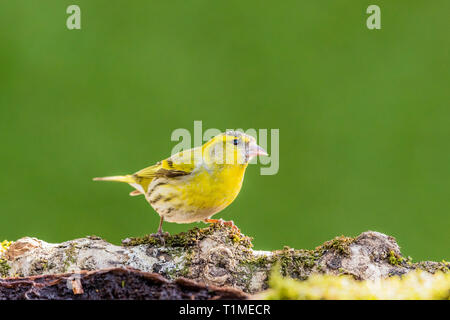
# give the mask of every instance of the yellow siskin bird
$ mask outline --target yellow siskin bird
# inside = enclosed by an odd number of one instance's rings
[[[221,222],[234,228],[233,222],[214,219],[210,218],[232,203],[240,191],[246,169],[250,160],[254,157],[260,155],[267,155],[266,151],[256,144],[256,140],[251,136],[238,131],[228,131],[216,136],[202,146],[177,153],[166,159],[130,175],[93,178],[97,181],[115,181],[127,183],[136,189],[129,194],[133,196],[144,195],[147,201],[160,216],[160,224],[156,235],[161,237],[163,233],[162,226],[164,221],[179,223],[189,223],[203,221],[207,223],[214,223]]]

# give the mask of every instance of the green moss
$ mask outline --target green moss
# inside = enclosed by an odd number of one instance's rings
[[[412,257],[408,256],[406,260],[406,262],[408,266],[412,266],[412,261],[413,261]]]
[[[446,273],[450,272],[450,264],[444,260],[441,262],[436,262],[424,261],[415,263],[411,265],[412,268],[426,271],[432,273],[438,272],[442,272]]]
[[[44,259],[38,259],[32,263],[32,273],[35,274],[40,274],[47,271],[48,269],[48,260]]]
[[[311,272],[323,272],[323,268],[319,265],[319,261],[326,252],[330,250],[336,251],[337,253],[348,256],[350,252],[349,246],[353,243],[355,239],[350,237],[340,236],[328,241],[312,250],[296,250],[286,246],[281,250],[274,252],[273,257],[274,262],[279,262],[280,270],[281,275],[285,276],[289,275],[297,279],[305,280]],[[348,274],[347,270],[342,270],[341,274]]]
[[[290,275],[302,279],[306,278],[305,275],[315,267],[317,267],[317,262],[323,256],[323,251],[319,250],[296,250],[285,246],[283,250],[275,251],[274,256],[275,261],[279,262],[280,266],[281,274],[285,276]]]
[[[270,289],[259,296],[259,298],[281,300],[316,300],[320,299],[341,300],[356,299],[367,300],[382,299],[380,300],[403,299],[441,299],[446,300],[450,298],[450,273],[437,272],[434,274],[419,270],[413,271],[402,277],[395,276],[385,279],[381,279],[377,281],[365,280],[366,281],[356,280],[349,276],[344,276],[322,275],[317,274],[310,276],[306,281],[300,281],[280,276],[281,268],[278,264],[272,272],[269,281]]]
[[[269,267],[274,261],[272,256],[262,255],[254,257],[253,255],[248,258],[239,261],[239,268],[241,271],[237,276],[237,283],[242,287],[248,292],[251,291],[250,286],[253,275],[258,271],[266,271],[268,275],[270,270]]]
[[[315,251],[321,254],[322,254],[327,250],[334,250],[338,252],[347,256],[350,255],[350,251],[349,247],[355,240],[354,238],[348,237],[341,235],[342,236],[335,237],[335,238],[324,243],[320,246],[316,247]]]
[[[227,231],[229,232],[229,237],[235,245],[241,245],[249,249],[253,247],[252,240],[252,238],[247,236],[243,235],[240,231],[233,228],[231,228]]]
[[[146,244],[149,245],[154,246],[181,247],[186,248],[194,245],[198,242],[217,231],[222,229],[228,234],[228,238],[233,244],[237,244],[245,246],[249,248],[252,247],[251,238],[243,235],[237,230],[216,223],[204,228],[195,227],[187,232],[182,232],[178,234],[170,235],[164,237],[164,244],[160,238],[150,235],[146,235],[142,237],[130,238],[122,242],[124,246],[133,246]]]
[[[2,257],[6,252],[12,243],[13,242],[5,240],[1,242],[0,243],[0,277],[4,277],[8,276],[10,268],[11,268],[7,262],[7,260],[6,259],[2,259]]]
[[[404,260],[405,259],[398,254],[396,254],[392,249],[389,253],[389,263],[392,265],[397,266],[401,265]]]
[[[184,264],[180,271],[180,275],[184,277],[188,277],[190,273],[192,263],[194,252],[190,250],[190,251],[187,252],[184,259]]]
[[[69,269],[70,265],[76,263],[76,248],[75,243],[70,243],[69,247],[65,250],[64,271],[65,272],[67,272]]]
[[[240,265],[249,269],[251,272],[265,268],[266,268],[272,264],[276,261],[272,255],[263,255],[253,256],[253,255],[246,259],[240,261]]]
[[[10,267],[6,260],[2,259],[0,259],[0,277],[7,277],[9,273]]]
[[[166,252],[170,252],[169,254],[171,257],[172,261],[175,265],[158,272],[163,273],[167,278],[171,279],[175,279],[181,276],[184,277],[188,277],[191,271],[192,261],[195,253],[193,249],[187,249],[185,250],[181,248],[171,248]]]
[[[273,257],[265,255],[261,255],[247,261],[250,263],[256,268],[262,268],[273,262]]]
[[[182,232],[178,234],[170,235],[164,237],[164,244],[161,239],[155,236],[151,235],[146,235],[142,237],[131,238],[127,239],[127,241],[123,243],[126,246],[134,246],[141,245],[145,244],[153,246],[160,246],[164,245],[170,247],[187,247],[191,246],[195,244],[202,239],[209,235],[211,235],[213,230],[209,228],[200,229],[196,227],[186,232]]]

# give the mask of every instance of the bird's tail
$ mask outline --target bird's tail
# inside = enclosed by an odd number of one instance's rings
[[[112,181],[128,183],[135,183],[136,181],[133,175],[125,175],[123,176],[116,176],[102,177],[98,177],[92,179],[95,181]]]

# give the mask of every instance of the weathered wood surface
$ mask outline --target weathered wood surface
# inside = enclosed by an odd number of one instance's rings
[[[15,241],[3,255],[0,270],[3,277],[15,278],[0,280],[0,299],[7,299],[11,288],[19,284],[24,288],[30,283],[41,281],[46,284],[57,280],[62,284],[70,277],[80,278],[73,284],[90,293],[82,297],[106,298],[84,288],[98,276],[105,281],[109,279],[130,277],[129,283],[134,283],[136,277],[147,281],[158,279],[161,290],[172,290],[170,294],[152,297],[150,288],[144,298],[219,298],[229,294],[229,298],[243,298],[266,289],[270,272],[275,263],[279,263],[283,275],[299,279],[305,279],[313,273],[340,274],[348,274],[360,280],[385,278],[394,275],[400,275],[419,268],[433,273],[437,270],[449,271],[446,263],[430,262],[414,263],[403,257],[394,238],[380,233],[371,231],[365,232],[355,238],[337,237],[312,250],[297,250],[286,247],[272,252],[253,250],[250,238],[233,229],[218,224],[201,229],[195,228],[188,232],[166,237],[164,245],[158,238],[149,237],[125,239],[121,245],[115,245],[94,236],[53,244],[38,239],[26,237]],[[190,293],[184,294],[179,282],[188,281],[193,280],[202,288],[212,287],[218,292],[208,295]],[[43,298],[57,297],[57,291],[45,297],[40,289],[39,294],[23,295],[17,294],[9,298],[19,297],[26,298],[41,296]],[[67,297],[73,288],[67,291],[56,285],[52,289],[61,290],[61,297]],[[232,293],[217,291],[218,287],[232,288]],[[123,297],[136,298],[129,293],[123,292]],[[127,269],[120,276],[117,268]],[[155,289],[158,285],[152,285],[147,286]],[[35,277],[53,275],[53,277]]]

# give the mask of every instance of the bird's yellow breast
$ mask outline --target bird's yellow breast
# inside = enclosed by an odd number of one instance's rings
[[[194,176],[189,183],[190,187],[185,188],[184,195],[192,204],[200,207],[213,208],[218,208],[222,209],[229,205],[237,196],[241,188],[245,169],[241,166],[232,166],[219,170],[215,170],[212,172],[205,170]]]
[[[149,189],[156,187],[149,202],[158,213],[164,216],[165,220],[171,222],[187,223],[203,220],[222,210],[232,203],[238,194],[241,188],[246,167],[246,165],[235,165],[231,166],[226,166],[219,169],[209,170],[203,168],[191,175],[168,180],[157,179],[150,184]]]

